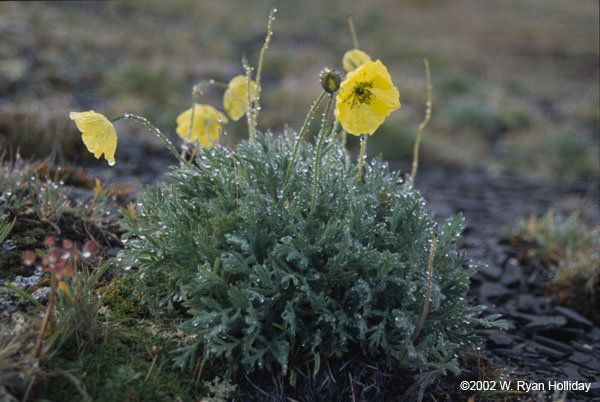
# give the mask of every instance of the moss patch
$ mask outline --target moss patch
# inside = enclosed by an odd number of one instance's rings
[[[47,370],[61,369],[71,373],[80,380],[89,396],[95,401],[113,401],[117,400],[140,401],[160,401],[171,400],[192,401],[197,400],[199,394],[195,389],[191,374],[171,369],[171,358],[168,351],[176,347],[175,342],[164,338],[154,337],[145,329],[140,327],[117,330],[108,330],[105,341],[91,347],[81,356],[65,350],[47,363]],[[74,385],[62,375],[48,378],[46,398],[50,400],[72,400],[78,392]]]

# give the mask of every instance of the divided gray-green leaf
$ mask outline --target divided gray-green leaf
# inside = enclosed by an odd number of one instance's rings
[[[411,183],[378,159],[367,165],[361,182],[356,186],[357,168],[337,141],[331,141],[324,150],[316,206],[310,214],[315,149],[309,144],[301,143],[287,188],[282,189],[294,141],[293,132],[278,137],[257,133],[255,141],[244,141],[234,150],[221,146],[201,150],[194,166],[175,167],[170,174],[171,182],[145,190],[135,222],[125,220],[127,245],[121,256],[123,264],[138,267],[138,290],[155,312],[172,311],[173,303],[180,303],[190,317],[180,327],[200,340],[205,359],[226,361],[230,371],[279,367],[285,374],[291,365],[308,363],[317,370],[321,359],[358,350],[367,357],[389,356],[402,366],[419,369],[433,368],[455,369],[454,352],[458,345],[476,345],[479,341],[473,327],[494,322],[477,317],[482,309],[466,301],[469,279],[477,267],[455,246],[463,227],[463,217],[456,216],[438,228],[424,207],[425,201]],[[428,280],[427,265],[434,234],[440,236],[433,265],[433,283],[427,316],[415,342],[411,341],[423,311]],[[179,367],[188,368],[194,364],[193,352],[199,344],[180,349]]]

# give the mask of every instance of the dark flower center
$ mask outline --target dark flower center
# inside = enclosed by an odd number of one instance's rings
[[[367,103],[368,105],[370,99],[373,95],[372,91],[370,90],[373,86],[372,81],[364,81],[359,83],[353,88],[352,99],[352,107],[359,103],[362,104]]]

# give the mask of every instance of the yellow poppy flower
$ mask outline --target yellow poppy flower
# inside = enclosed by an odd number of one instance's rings
[[[89,152],[93,153],[98,160],[103,153],[110,166],[115,164],[115,154],[117,143],[117,135],[113,124],[103,115],[90,110],[85,112],[71,112],[70,117],[76,124],[78,128],[82,133],[82,139]]]
[[[343,66],[347,73],[353,71],[361,66],[366,63],[372,61],[371,57],[366,53],[360,50],[356,49],[351,50],[346,52],[343,57]]]
[[[336,98],[335,116],[347,132],[354,135],[371,134],[383,123],[386,117],[401,106],[399,100],[399,92],[394,86],[388,71],[380,60],[366,63],[357,69],[349,73],[341,85]]]
[[[193,126],[190,131],[192,115],[192,108],[190,108],[180,114],[176,120],[177,125],[176,132],[179,136],[187,142],[197,142],[207,147],[211,147],[219,138],[223,130],[222,124],[226,124],[228,122],[225,115],[210,105],[202,105],[196,104],[194,107]]]
[[[233,121],[237,121],[246,113],[248,102],[248,86],[246,77],[242,75],[238,75],[230,81],[224,95],[223,100],[224,108]],[[253,101],[257,94],[256,82],[251,81],[251,95]]]

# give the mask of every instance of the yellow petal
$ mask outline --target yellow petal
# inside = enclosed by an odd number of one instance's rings
[[[386,115],[374,113],[371,107],[367,105],[361,105],[353,107],[344,104],[342,107],[336,110],[336,116],[342,124],[343,128],[349,133],[354,135],[373,134],[378,127],[384,122]]]
[[[181,138],[188,142],[196,142],[209,148],[216,142],[222,133],[223,129],[222,124],[226,124],[228,121],[225,115],[210,105],[200,105],[196,104],[194,107],[194,112],[192,116],[192,108],[188,109],[180,114],[176,120],[177,125],[176,132]],[[192,126],[192,117],[194,121]]]
[[[113,124],[103,115],[90,110],[85,112],[71,112],[70,117],[76,124],[78,128],[82,133],[82,139],[89,152],[93,153],[97,160],[103,153],[110,166],[115,164],[115,154],[117,143],[117,135]]]
[[[370,56],[366,53],[360,50],[356,49],[351,50],[346,52],[343,57],[343,66],[347,73],[355,70],[364,64],[371,61]]]
[[[59,281],[58,288],[67,295],[70,300],[71,297],[71,293],[69,288],[63,281]]]
[[[246,77],[242,75],[238,75],[230,81],[224,94],[223,101],[224,108],[233,121],[237,121],[246,113],[248,102],[248,86]],[[251,80],[251,94],[252,100],[254,100],[257,92],[256,83]]]
[[[392,112],[400,107],[399,92],[394,86],[388,71],[378,59],[376,62],[369,61],[347,75],[346,79],[342,82],[336,99],[336,107],[335,114],[344,129],[349,133],[354,135],[373,134],[376,130]]]

